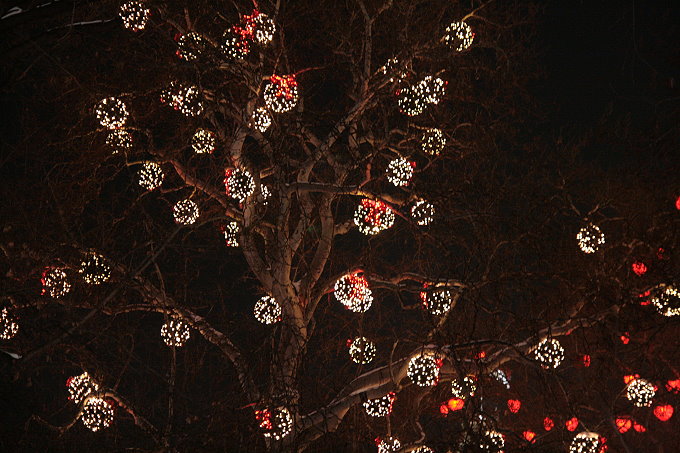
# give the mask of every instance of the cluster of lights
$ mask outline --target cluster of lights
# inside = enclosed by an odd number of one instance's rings
[[[262,201],[263,206],[267,206],[268,205],[268,201],[271,196],[271,192],[267,186],[265,185],[261,185],[260,188],[260,193]]]
[[[146,7],[144,3],[137,1],[129,1],[120,6],[119,15],[123,22],[124,27],[135,32],[143,30],[147,24],[150,12]]]
[[[401,442],[397,438],[389,436],[383,439],[380,438],[376,439],[377,445],[378,453],[393,453],[398,451],[401,447]]]
[[[293,418],[289,410],[284,407],[280,407],[272,409],[255,410],[255,416],[260,428],[263,430],[263,435],[268,438],[271,438],[275,440],[280,440],[286,436],[292,431],[293,423]]]
[[[95,113],[100,124],[102,126],[108,129],[116,129],[122,127],[127,121],[129,114],[127,107],[123,101],[114,97],[109,97],[100,101],[95,108]]]
[[[247,24],[247,26],[254,31],[253,36],[253,40],[260,45],[267,45],[272,41],[276,30],[276,26],[272,19],[256,10],[249,16],[245,16],[242,18],[242,22]]]
[[[185,86],[177,82],[171,82],[170,86],[165,90],[161,94],[160,100],[188,117],[194,117],[200,115],[204,109],[200,91],[196,86]]]
[[[430,447],[426,446],[419,446],[414,449],[409,452],[411,453],[436,453]]]
[[[239,36],[235,33],[233,29],[229,29],[224,32],[221,47],[222,52],[230,59],[235,60],[240,60],[246,57],[250,50],[248,43],[241,40]]]
[[[429,284],[424,284],[424,291],[419,292],[422,304],[428,311],[430,313],[436,316],[440,316],[446,314],[451,309],[452,303],[452,296],[449,290],[445,289],[431,290],[427,290]]]
[[[412,177],[415,164],[415,162],[411,162],[401,156],[390,161],[386,171],[388,181],[397,187],[407,186]]]
[[[90,251],[80,265],[79,272],[82,276],[85,282],[92,285],[98,285],[109,280],[111,273],[111,268],[103,256]]]
[[[125,151],[131,149],[133,145],[133,140],[132,135],[127,131],[123,129],[115,129],[108,132],[105,141],[106,145],[110,147],[114,151],[111,153],[116,154],[121,151]]]
[[[256,187],[252,175],[246,170],[238,168],[236,169],[227,169],[225,172],[225,176],[224,181],[226,194],[240,203],[243,203],[254,191]]]
[[[178,57],[187,61],[196,61],[205,50],[207,46],[204,38],[199,34],[195,32],[190,32],[180,36],[177,42],[178,48],[176,52]]]
[[[111,403],[102,398],[94,396],[89,396],[85,402],[82,410],[81,419],[84,425],[93,432],[96,432],[109,427],[113,423],[114,417],[114,409]]]
[[[211,131],[201,128],[196,131],[193,136],[191,141],[191,145],[195,153],[200,154],[208,154],[213,153],[216,147],[217,140],[215,134]]]
[[[240,24],[233,27],[224,33],[224,41],[222,45],[223,52],[229,57],[233,59],[242,59],[249,54],[251,43],[255,43],[261,45],[267,45],[272,41],[276,30],[276,26],[272,19],[255,9],[252,14],[242,16]]]
[[[148,161],[143,163],[138,172],[138,184],[143,188],[150,191],[160,187],[164,179],[164,173],[160,165],[152,161]]]
[[[193,200],[187,199],[178,201],[173,208],[173,214],[174,220],[177,224],[186,226],[191,225],[195,223],[199,217],[199,210],[197,204]]]
[[[480,442],[480,449],[484,451],[495,452],[500,453],[505,445],[505,440],[504,436],[500,432],[489,430],[485,431]]]
[[[395,219],[395,215],[391,208],[383,202],[378,200],[362,199],[354,214],[354,222],[358,227],[360,232],[366,235],[375,235],[393,226]]]
[[[393,404],[396,398],[396,394],[393,392],[391,392],[386,395],[382,397],[368,400],[363,403],[363,407],[368,415],[374,417],[381,417],[388,416],[392,412]]]
[[[407,374],[413,383],[419,386],[424,387],[433,386],[437,384],[439,377],[439,371],[443,363],[441,359],[436,358],[434,354],[430,353],[422,353],[411,358],[408,365]]]
[[[391,58],[379,69],[384,75],[389,76],[390,83],[392,83],[396,80],[400,81],[406,78],[408,75],[407,71],[401,68],[401,64],[397,58]]]
[[[435,211],[434,206],[430,203],[423,200],[418,200],[413,206],[411,210],[411,216],[418,226],[426,226],[430,224],[434,219]]]
[[[272,122],[272,118],[267,109],[263,107],[259,107],[253,111],[251,118],[251,124],[254,128],[263,133],[271,126]]]
[[[99,390],[99,386],[86,371],[80,375],[74,376],[67,379],[66,384],[69,394],[69,399],[73,401],[75,404],[79,404],[88,396],[95,393]]]
[[[293,109],[297,104],[299,98],[298,85],[295,75],[286,75],[284,76],[272,75],[264,87],[263,96],[267,108],[277,113],[287,112]]]
[[[64,296],[69,293],[71,286],[70,282],[68,280],[66,272],[62,268],[48,267],[43,270],[41,279],[42,287],[41,295],[48,295],[53,298],[59,298]]]
[[[264,296],[256,302],[254,309],[254,317],[260,322],[268,325],[273,324],[281,320],[282,314],[282,309],[280,304],[271,296]]]
[[[504,371],[500,369],[495,369],[491,374],[491,376],[501,383],[507,388],[505,389],[510,389],[510,384],[508,379]]]
[[[349,355],[354,362],[358,364],[368,364],[376,357],[377,348],[373,342],[364,337],[357,337],[349,342]]]
[[[650,300],[660,314],[668,317],[680,315],[680,291],[676,288],[672,286],[665,286],[662,291]]]
[[[555,339],[543,339],[536,347],[533,352],[536,360],[540,363],[542,367],[547,369],[552,368],[557,368],[564,358],[564,350],[559,341]]]
[[[444,37],[443,38],[446,45],[458,52],[462,52],[470,47],[474,39],[475,35],[470,26],[466,23],[462,21],[452,22],[446,29]]]
[[[222,227],[222,231],[224,235],[225,241],[227,246],[232,247],[239,247],[238,236],[240,232],[240,227],[236,221],[231,221]]]
[[[372,292],[369,287],[368,282],[362,274],[356,273],[345,275],[337,280],[334,286],[334,296],[348,309],[357,313],[364,313],[371,307],[373,299]]]
[[[584,253],[591,254],[597,251],[601,245],[605,244],[605,237],[598,226],[591,223],[580,229],[576,236],[579,247]]]
[[[628,400],[638,407],[647,407],[651,405],[656,392],[655,386],[645,379],[637,378],[629,382],[626,388],[626,396]]]
[[[476,391],[476,384],[475,379],[471,376],[466,376],[461,380],[454,379],[451,384],[452,395],[456,398],[464,400],[474,396]]]
[[[438,104],[445,93],[446,82],[439,78],[435,78],[428,76],[422,80],[415,84],[397,91],[398,99],[398,105],[401,112],[409,116],[416,116],[422,113],[429,104]]]
[[[17,335],[19,329],[19,326],[14,315],[10,311],[7,307],[0,309],[0,340],[7,340],[11,339]]]
[[[446,139],[443,133],[440,129],[434,128],[428,128],[423,134],[421,140],[421,147],[422,151],[433,156],[439,155],[444,148],[446,144]]]
[[[182,347],[190,338],[190,329],[188,325],[179,318],[171,318],[162,325],[160,333],[162,338],[166,345],[173,347]]]
[[[602,447],[601,438],[597,433],[589,432],[581,432],[575,436],[570,445],[569,449],[569,453],[598,453]]]

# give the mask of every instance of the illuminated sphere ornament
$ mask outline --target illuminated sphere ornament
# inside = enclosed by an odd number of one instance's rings
[[[680,291],[676,288],[672,286],[666,285],[660,293],[652,298],[651,301],[659,313],[668,317],[680,315]]]
[[[263,107],[260,107],[253,111],[251,118],[251,124],[254,128],[263,133],[271,126],[272,122],[272,118],[267,109]]]
[[[374,399],[370,399],[363,403],[363,407],[368,415],[374,417],[383,417],[389,415],[392,411],[393,404],[396,398],[396,394],[393,392],[391,392],[386,395],[382,397]]]
[[[232,247],[239,247],[238,236],[240,232],[240,227],[236,221],[232,221],[223,226],[222,230],[224,235],[225,241],[227,246]]]
[[[480,449],[484,451],[500,453],[505,445],[505,440],[504,436],[500,432],[489,430],[484,432],[480,441]]]
[[[189,199],[185,199],[177,202],[173,208],[173,215],[174,219],[177,224],[186,226],[191,225],[195,223],[199,217],[199,210],[197,204],[193,201]]]
[[[188,325],[179,318],[173,318],[164,323],[161,328],[161,337],[166,345],[174,347],[182,347],[190,338],[190,329]]]
[[[92,285],[98,285],[109,280],[111,273],[111,268],[103,256],[93,252],[88,252],[79,269],[79,272],[82,276],[85,282]]]
[[[224,32],[222,42],[220,48],[224,55],[231,60],[242,60],[249,54],[250,50],[248,43],[235,33],[234,29],[229,29]]]
[[[354,214],[354,223],[357,225],[360,232],[366,235],[375,235],[393,226],[395,219],[395,215],[391,208],[382,201],[366,199],[362,199]]]
[[[123,101],[114,97],[109,97],[100,101],[95,108],[95,113],[100,124],[104,127],[110,129],[116,129],[122,127],[127,121],[129,114],[127,107]]]
[[[534,358],[540,363],[542,367],[547,369],[552,368],[557,368],[564,358],[564,350],[559,341],[555,339],[544,339],[534,348]]]
[[[256,418],[262,431],[264,436],[276,440],[280,440],[287,436],[292,431],[293,425],[293,418],[289,410],[284,407],[277,407],[279,408],[258,410],[255,413]]]
[[[439,78],[435,78],[431,76],[427,76],[419,82],[408,87],[398,90],[397,94],[398,98],[398,105],[401,112],[409,116],[416,116],[422,113],[429,104],[438,104],[445,94],[445,90],[446,82]]]
[[[452,303],[452,296],[449,290],[445,289],[427,290],[428,284],[424,284],[424,290],[419,294],[423,305],[431,314],[438,316],[444,315],[451,309]]]
[[[69,399],[73,401],[75,404],[79,404],[88,396],[99,391],[99,386],[86,371],[80,375],[74,376],[67,379],[66,383],[69,394]]]
[[[420,226],[426,226],[433,222],[435,212],[434,206],[430,203],[423,200],[418,200],[413,206],[411,210],[411,215],[416,224]]]
[[[595,253],[599,248],[599,247],[605,243],[605,236],[597,226],[591,223],[581,229],[576,235],[579,247],[584,253],[589,254]]]
[[[386,438],[376,440],[378,441],[377,445],[378,453],[393,453],[398,451],[401,447],[401,443],[397,438],[393,437],[386,437]]]
[[[0,340],[9,340],[15,337],[19,330],[19,326],[14,315],[10,311],[7,307],[0,309]]]
[[[651,406],[656,390],[653,384],[644,379],[637,378],[629,382],[626,388],[626,396],[628,400],[638,407],[646,407]]]
[[[258,300],[254,307],[254,317],[260,322],[268,325],[273,324],[281,320],[282,314],[282,309],[280,304],[271,296],[264,296]]]
[[[123,22],[124,27],[134,32],[140,31],[144,29],[148,21],[150,11],[146,7],[144,3],[137,1],[129,1],[120,6],[119,15]]]
[[[284,76],[272,75],[264,87],[263,96],[265,104],[271,110],[277,113],[287,112],[293,109],[297,104],[299,97],[298,88],[298,84],[294,75],[288,75]]]
[[[99,431],[108,427],[113,423],[114,417],[114,408],[109,402],[102,398],[94,396],[90,396],[86,400],[84,404],[81,416],[81,419],[84,425],[93,432]]]
[[[125,151],[131,149],[133,145],[133,139],[131,134],[127,131],[123,129],[115,129],[110,131],[109,131],[105,140],[106,145],[112,149],[112,154],[116,154],[121,151]]]
[[[238,169],[227,169],[225,172],[225,177],[224,182],[227,195],[242,204],[254,191],[256,186],[252,176],[247,170],[236,168]]]
[[[204,109],[200,91],[196,86],[185,86],[177,82],[171,82],[170,86],[162,92],[160,98],[161,102],[169,105],[175,110],[179,111],[187,117],[194,117],[203,113]]]
[[[474,378],[470,376],[466,376],[461,380],[454,379],[451,383],[452,395],[456,398],[462,399],[464,400],[475,395],[476,389],[476,383]]]
[[[464,22],[460,21],[451,23],[445,30],[444,41],[448,46],[458,52],[464,51],[470,47],[474,39],[475,35],[470,26]]]
[[[366,279],[362,274],[356,273],[352,273],[344,276],[337,280],[334,286],[334,296],[348,309],[357,313],[364,313],[371,307],[373,299],[372,292],[369,287]]]
[[[410,359],[407,370],[407,374],[413,383],[419,386],[424,387],[433,386],[437,384],[439,377],[439,371],[442,364],[441,359],[437,359],[434,354],[428,353],[422,353]]]
[[[401,157],[399,157],[392,160],[389,164],[386,170],[386,173],[388,181],[397,187],[402,187],[408,185],[409,182],[413,175],[413,169],[415,164]]]
[[[217,141],[214,133],[208,130],[204,129],[198,129],[194,134],[191,141],[191,145],[195,153],[200,154],[210,154],[215,150]]]
[[[433,156],[439,155],[444,148],[446,144],[446,139],[443,133],[440,129],[434,128],[428,128],[423,134],[421,140],[421,147],[422,151]]]
[[[143,163],[138,172],[138,184],[145,189],[150,191],[160,187],[164,179],[164,173],[160,165],[152,161],[148,161]]]
[[[257,44],[266,45],[270,43],[273,39],[276,29],[274,21],[266,15],[258,12],[257,14],[253,14],[253,20],[254,30],[253,39]]]
[[[195,32],[190,32],[180,36],[177,42],[178,48],[176,53],[178,57],[187,61],[195,61],[205,52],[207,45],[205,39],[199,34]]]
[[[598,434],[591,432],[581,432],[575,436],[570,445],[569,449],[569,453],[598,453],[602,446],[601,439]]]
[[[490,375],[505,386],[507,388],[505,389],[510,389],[510,384],[508,379],[504,371],[500,369],[495,369]]]
[[[377,351],[375,344],[371,341],[364,337],[357,337],[349,343],[349,354],[353,361],[358,364],[368,364],[374,359]]]
[[[42,285],[42,295],[48,295],[53,298],[59,298],[64,296],[70,292],[71,286],[68,280],[66,272],[62,268],[48,267],[43,270],[41,281]]]

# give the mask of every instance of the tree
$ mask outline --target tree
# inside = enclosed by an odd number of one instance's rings
[[[582,441],[581,451],[632,450],[647,441],[661,448],[679,440],[669,425],[650,416],[676,403],[677,316],[677,212],[663,190],[629,168],[616,174],[586,162],[579,151],[589,139],[556,139],[530,89],[540,72],[534,35],[537,5],[520,2],[385,1],[374,4],[358,0],[339,5],[336,1],[219,5],[208,2],[159,4],[95,2],[70,19],[68,35],[38,56],[14,52],[16,67],[60,67],[60,73],[22,84],[22,74],[13,75],[21,92],[55,96],[33,116],[24,113],[22,127],[40,126],[40,135],[17,144],[30,158],[10,157],[15,183],[3,189],[8,221],[3,234],[5,327],[18,317],[19,332],[6,330],[7,369],[21,382],[35,382],[27,418],[25,444],[72,448],[231,451],[373,451],[376,436],[380,451],[479,451],[518,450],[561,451]],[[63,31],[63,12],[21,26],[33,43],[35,30]],[[629,422],[647,435],[637,440],[622,432]],[[11,13],[5,21],[42,13],[37,9]],[[121,14],[114,19],[101,19],[101,7]],[[549,132],[530,134],[537,123]],[[76,427],[80,420],[96,434]]]

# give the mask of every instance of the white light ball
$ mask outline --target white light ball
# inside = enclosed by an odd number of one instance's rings
[[[444,41],[448,46],[458,52],[461,52],[467,49],[472,45],[475,35],[470,26],[464,22],[460,21],[451,23],[445,30]]]
[[[231,60],[242,60],[249,54],[250,48],[247,41],[244,40],[234,32],[233,27],[224,32],[222,42],[220,48],[227,58]]]
[[[605,243],[605,237],[599,228],[599,227],[591,223],[581,229],[576,235],[579,247],[584,253],[589,254],[595,253],[599,248],[599,247]]]
[[[257,43],[261,45],[266,45],[270,43],[273,39],[274,35],[276,31],[276,26],[273,20],[265,14],[259,13],[253,18],[254,30],[253,40]]]
[[[637,378],[629,382],[626,388],[626,396],[628,400],[638,407],[647,407],[651,406],[656,390],[653,384],[644,379]]]
[[[542,367],[547,369],[552,368],[557,368],[564,359],[564,350],[559,341],[555,339],[544,339],[534,348],[534,358],[540,363]]]
[[[424,307],[428,310],[428,312],[436,316],[440,316],[446,314],[451,308],[453,299],[451,293],[448,289],[436,289],[427,290],[428,285],[425,285],[425,290],[420,293],[420,297]]]
[[[177,224],[186,226],[191,225],[195,223],[199,217],[199,210],[197,205],[194,201],[189,199],[184,199],[186,200],[181,200],[176,203],[173,208],[173,215],[174,219]]]
[[[204,129],[198,129],[192,137],[191,142],[191,146],[195,153],[200,154],[208,154],[213,153],[216,148],[217,141],[216,137],[214,133],[208,130]]]
[[[375,344],[371,341],[364,337],[357,337],[349,344],[349,355],[354,362],[358,364],[367,364],[374,360],[377,350]]]
[[[446,144],[446,139],[443,133],[440,129],[434,128],[428,128],[423,134],[421,138],[421,147],[422,151],[433,156],[439,155],[444,148]]]
[[[348,309],[357,313],[364,313],[371,307],[373,299],[372,292],[369,287],[366,278],[362,275],[354,273],[346,275],[337,280],[334,286],[334,296]]]
[[[476,391],[476,383],[474,378],[470,376],[465,376],[462,380],[458,380],[454,379],[451,383],[451,388],[453,397],[465,400],[466,399],[474,396]]]
[[[261,107],[254,110],[251,117],[251,126],[263,133],[271,126],[272,122],[272,118],[267,109],[263,107]]]
[[[90,396],[86,400],[84,404],[81,416],[81,419],[84,425],[93,432],[99,431],[108,427],[113,423],[114,417],[114,408],[110,403],[102,398],[94,396]]]
[[[581,432],[575,436],[570,445],[569,449],[569,453],[597,453],[601,446],[600,437],[597,433],[589,432]]]
[[[149,18],[150,10],[146,8],[144,3],[137,1],[129,1],[120,6],[119,15],[123,22],[124,27],[135,32],[142,30],[146,27]]]
[[[86,371],[80,375],[70,377],[66,382],[69,394],[69,399],[78,404],[91,394],[95,393],[99,390],[99,386]]]
[[[667,317],[670,317],[680,315],[680,291],[675,287],[668,285],[664,285],[663,289],[657,296],[652,297],[651,301],[659,313]]]
[[[225,177],[224,181],[226,194],[240,203],[243,203],[254,191],[256,186],[253,177],[247,170],[238,168],[236,169],[227,169],[225,172]]]
[[[272,75],[269,80],[265,85],[263,93],[263,97],[267,108],[277,113],[283,113],[292,110],[297,104],[299,98],[298,85],[294,75],[280,76]]]
[[[123,101],[114,97],[109,97],[100,101],[95,108],[95,113],[100,124],[104,127],[110,129],[116,129],[122,127],[127,121],[129,114],[127,107]]]
[[[389,164],[386,170],[386,173],[388,181],[397,187],[402,187],[407,186],[413,175],[413,171],[414,163],[410,162],[402,157],[399,157],[392,160]]]
[[[484,451],[495,452],[500,453],[505,445],[505,440],[504,436],[500,432],[489,430],[484,433],[480,442],[480,448]]]
[[[85,258],[81,263],[79,270],[79,272],[82,276],[85,282],[92,285],[98,285],[109,280],[111,273],[111,268],[104,257],[94,252],[88,252]]]
[[[424,200],[418,200],[413,206],[411,210],[411,216],[418,226],[426,226],[432,223],[434,219],[435,211],[434,205]]]
[[[269,325],[281,321],[282,313],[281,305],[271,296],[264,296],[256,302],[254,309],[254,316],[261,323]]]
[[[374,417],[383,417],[389,415],[392,411],[393,404],[396,398],[396,394],[393,392],[391,392],[386,395],[382,397],[374,399],[370,399],[363,403],[363,407],[368,415]]]
[[[354,222],[358,227],[360,232],[367,235],[375,235],[393,226],[395,219],[395,215],[391,208],[386,204],[378,200],[362,199],[354,214]]]
[[[109,131],[105,140],[106,145],[112,149],[112,154],[116,154],[121,151],[126,151],[132,148],[133,144],[133,140],[132,135],[127,131],[123,129],[115,129],[110,131]]]
[[[164,323],[161,328],[161,337],[166,345],[174,347],[182,347],[190,338],[190,329],[188,325],[179,318],[173,318]]]
[[[401,447],[401,443],[397,438],[393,437],[387,437],[380,440],[377,446],[378,450],[378,453],[393,453],[398,451]]]
[[[154,162],[148,161],[143,163],[138,172],[138,184],[143,188],[150,191],[160,187],[164,179],[164,173],[160,165]]]
[[[9,340],[15,337],[19,330],[19,325],[16,321],[16,318],[10,311],[7,307],[0,309],[0,340]]]
[[[408,365],[407,374],[413,383],[419,386],[424,387],[433,386],[437,384],[439,377],[439,371],[442,364],[441,359],[437,359],[433,353],[422,353],[411,358]]]
[[[170,86],[161,93],[161,102],[167,104],[175,110],[179,111],[187,117],[194,117],[203,113],[204,109],[200,90],[195,86],[186,86],[176,82],[171,82]]]
[[[180,36],[180,37],[177,43],[178,47],[177,54],[178,57],[187,61],[196,61],[205,51],[207,47],[207,44],[204,38],[199,34],[193,31]]]
[[[258,410],[255,414],[261,428],[265,437],[274,439],[275,440],[280,440],[287,436],[292,431],[293,425],[293,418],[289,410],[284,407],[277,407],[279,408]]]
[[[64,296],[70,292],[71,286],[66,273],[62,268],[51,267],[47,267],[43,272],[41,280],[42,286],[42,295],[48,295],[53,298],[59,298]]]
[[[226,224],[223,228],[223,232],[225,240],[227,246],[232,247],[239,247],[238,237],[240,230],[239,224],[235,221],[231,221]]]

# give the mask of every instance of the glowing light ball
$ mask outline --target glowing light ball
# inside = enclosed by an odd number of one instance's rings
[[[425,226],[429,225],[433,221],[435,213],[435,209],[433,205],[429,202],[422,200],[418,200],[413,206],[411,210],[411,215],[416,224],[420,226]]]
[[[647,272],[647,267],[644,262],[638,261],[637,261],[633,263],[631,267],[633,271],[636,275],[641,276]]]
[[[543,368],[549,369],[550,368],[557,368],[564,358],[564,350],[558,340],[552,339],[544,339],[535,347],[534,352],[535,360],[539,362]]]
[[[279,408],[258,410],[255,413],[256,418],[262,431],[264,436],[276,440],[280,440],[287,436],[292,431],[293,425],[293,418],[289,410],[284,407],[277,407]]]
[[[160,331],[161,337],[166,345],[174,347],[182,347],[190,338],[190,329],[188,325],[179,318],[172,318],[163,324]]]
[[[106,145],[112,149],[112,154],[116,154],[121,151],[125,151],[131,149],[133,145],[133,140],[132,136],[128,131],[121,129],[115,129],[108,132],[105,141]]]
[[[410,451],[412,452],[409,453],[436,453],[430,447],[424,446],[420,446]]]
[[[81,419],[84,425],[93,432],[96,432],[109,427],[113,423],[114,417],[114,408],[109,402],[102,398],[94,396],[89,396],[84,403]]]
[[[506,375],[503,370],[499,369],[497,369],[491,373],[492,378],[493,377],[500,382],[507,388],[505,389],[510,389],[510,386],[509,381]]]
[[[173,208],[173,215],[174,219],[177,224],[186,226],[191,225],[195,223],[199,217],[199,210],[197,204],[193,201],[189,199],[185,199],[177,202]]]
[[[650,300],[660,314],[669,317],[680,315],[680,291],[676,288],[672,286],[665,286],[662,291]]]
[[[568,420],[565,422],[565,426],[567,430],[572,432],[576,430],[580,423],[577,417],[572,417],[572,418]]]
[[[222,229],[224,235],[225,241],[227,246],[232,247],[239,247],[238,236],[240,232],[240,227],[236,221],[232,221],[225,225]]]
[[[85,258],[80,265],[79,272],[82,276],[85,282],[92,285],[98,285],[109,280],[111,273],[111,268],[103,256],[93,252],[88,252]]]
[[[160,187],[164,179],[164,173],[160,165],[154,162],[148,161],[143,163],[138,172],[138,184],[143,188],[150,191]]]
[[[220,47],[222,52],[231,60],[242,60],[250,53],[250,49],[247,41],[243,41],[234,31],[233,29],[229,29],[224,32],[222,42]]]
[[[597,226],[591,223],[581,229],[576,235],[579,247],[584,253],[589,254],[595,253],[599,248],[599,247],[605,243],[605,236]]]
[[[187,61],[196,61],[204,52],[207,46],[205,39],[199,34],[195,32],[190,32],[180,36],[177,42],[178,48],[176,53],[178,57]]]
[[[509,408],[510,412],[515,413],[519,412],[519,411],[521,407],[521,400],[511,399],[510,398],[507,402],[508,410]]]
[[[464,22],[460,21],[452,23],[446,28],[444,38],[443,38],[446,45],[458,52],[461,52],[467,49],[472,45],[475,35],[470,26]]]
[[[383,439],[376,439],[377,445],[378,453],[393,453],[398,451],[401,447],[401,443],[397,438],[391,437],[387,437]]]
[[[276,30],[276,26],[273,20],[266,15],[255,11],[252,18],[252,21],[254,29],[253,39],[257,44],[266,45],[272,41]]]
[[[150,10],[146,8],[144,3],[137,1],[129,1],[120,6],[119,15],[121,17],[124,27],[134,32],[143,30],[146,26],[149,18]]]
[[[252,176],[247,170],[236,168],[238,169],[227,169],[225,172],[225,177],[224,181],[226,194],[240,203],[243,203],[254,191],[256,186]]]
[[[69,394],[69,399],[73,401],[75,404],[79,404],[90,395],[97,392],[99,390],[99,386],[86,371],[80,375],[74,376],[67,379],[66,383]]]
[[[369,287],[366,279],[362,274],[355,273],[346,275],[337,280],[334,286],[334,296],[348,309],[357,313],[364,313],[371,307],[373,299],[372,292]]]
[[[408,76],[408,72],[401,67],[401,62],[396,58],[391,58],[379,69],[383,74],[390,77],[389,80],[392,84],[396,80],[400,81],[404,79]]]
[[[401,112],[409,116],[417,116],[423,113],[428,105],[419,91],[414,86],[410,86],[399,90],[397,90],[398,100],[398,106]]]
[[[0,312],[0,340],[9,340],[15,337],[19,330],[19,326],[14,315],[10,311],[6,306]]]
[[[669,420],[672,416],[674,412],[674,409],[672,405],[667,404],[665,405],[658,405],[654,408],[653,413],[660,421],[664,422]]]
[[[433,386],[437,384],[439,377],[439,371],[442,365],[441,359],[436,358],[434,354],[425,352],[415,356],[410,359],[407,370],[407,374],[413,383],[419,386],[424,387]]]
[[[505,440],[504,436],[500,432],[489,430],[484,432],[480,441],[480,449],[484,451],[495,452],[501,452],[505,445]]]
[[[269,325],[281,321],[282,313],[282,309],[279,303],[271,296],[264,296],[258,300],[254,307],[254,316],[261,323]]]
[[[393,392],[391,392],[381,398],[371,399],[363,403],[363,407],[368,415],[374,417],[383,417],[389,415],[392,411],[393,404],[396,398],[396,394]]]
[[[349,355],[354,362],[358,364],[368,364],[374,359],[377,351],[375,344],[371,341],[364,337],[357,337],[349,343]]]
[[[67,275],[63,268],[48,267],[43,270],[41,279],[42,287],[41,295],[48,295],[53,298],[59,298],[64,296],[70,292],[71,286],[70,282],[68,280]]]
[[[195,153],[200,154],[206,154],[213,153],[216,148],[217,139],[214,133],[208,130],[204,129],[198,129],[194,134],[191,141],[191,145]]]
[[[102,126],[109,129],[116,129],[122,127],[127,121],[129,114],[127,107],[123,101],[114,97],[109,97],[100,101],[95,108],[95,113],[100,124]]]
[[[263,107],[260,107],[253,111],[251,118],[251,126],[263,133],[271,126],[272,122],[272,118],[267,109]]]
[[[185,86],[177,82],[171,82],[170,86],[161,93],[160,99],[162,103],[167,104],[176,110],[188,117],[194,117],[203,113],[204,109],[200,91],[196,86]]]
[[[464,400],[474,396],[476,391],[476,384],[475,379],[471,376],[466,376],[461,380],[454,379],[451,384],[452,395],[456,398]]]
[[[430,155],[435,156],[439,155],[444,148],[446,144],[446,139],[443,134],[442,130],[435,128],[428,128],[423,134],[421,140],[421,148],[423,152]]]
[[[628,383],[626,390],[626,396],[628,400],[638,407],[647,407],[651,405],[656,392],[655,386],[645,379],[637,378]]]
[[[420,294],[420,298],[423,305],[428,311],[430,313],[436,316],[440,316],[446,314],[451,309],[452,303],[452,296],[449,290],[445,289],[428,290],[428,284],[424,284],[424,290]]]
[[[589,432],[581,432],[575,436],[570,445],[569,449],[569,453],[598,453],[598,452],[602,446],[600,437],[597,433]]]
[[[354,214],[354,222],[358,227],[360,232],[367,235],[375,235],[386,229],[390,228],[395,223],[395,215],[391,208],[384,203],[378,200],[362,199]]]
[[[386,173],[388,181],[397,187],[407,186],[413,175],[414,162],[410,162],[402,157],[399,157],[392,160],[389,164],[386,170]]]
[[[272,75],[264,87],[263,96],[267,108],[277,113],[287,112],[293,109],[297,104],[299,97],[298,84],[294,75],[286,75],[284,76]]]

